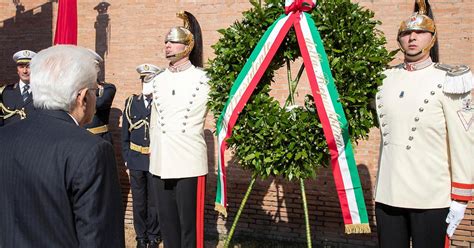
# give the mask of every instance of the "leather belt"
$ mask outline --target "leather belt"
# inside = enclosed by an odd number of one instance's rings
[[[138,152],[142,154],[150,154],[150,150],[149,147],[146,147],[135,144],[131,142],[130,143],[130,149],[134,151]]]

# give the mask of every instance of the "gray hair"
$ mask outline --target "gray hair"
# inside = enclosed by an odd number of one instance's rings
[[[71,45],[56,45],[41,51],[32,59],[30,64],[31,74],[30,84],[33,97],[33,103],[35,107],[41,109],[71,111],[75,106],[75,102],[80,90],[86,88],[95,88],[97,78],[97,74],[99,70],[98,64],[102,59],[96,53],[89,49]]]

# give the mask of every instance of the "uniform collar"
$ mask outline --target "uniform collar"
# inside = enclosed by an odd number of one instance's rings
[[[192,67],[192,63],[188,60],[188,61],[182,64],[175,66],[170,64],[168,68],[169,71],[174,73],[176,72],[180,72],[186,70],[191,67]]]
[[[433,64],[431,57],[428,57],[426,60],[419,62],[410,63],[408,62],[403,63],[403,68],[408,71],[414,71],[423,69]]]

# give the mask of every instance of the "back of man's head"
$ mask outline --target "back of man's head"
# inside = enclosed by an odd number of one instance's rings
[[[93,88],[96,83],[98,69],[99,71],[98,62],[101,57],[91,50],[77,46],[67,45],[58,45],[40,51],[31,61],[30,65],[31,73],[30,83],[33,96],[33,103],[35,108],[53,110],[60,110],[69,111],[74,108],[76,98],[80,90],[86,88]]]

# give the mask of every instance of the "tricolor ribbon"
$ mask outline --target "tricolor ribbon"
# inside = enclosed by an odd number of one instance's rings
[[[228,100],[217,122],[218,152],[218,177],[216,201],[216,210],[227,216],[226,206],[227,206],[225,162],[224,153],[227,147],[226,139],[231,136],[233,128],[241,111],[244,107],[291,27],[294,27],[314,99],[318,115],[320,119],[331,156],[331,165],[342,212],[346,233],[370,233],[370,228],[362,190],[348,131],[348,124],[342,107],[338,99],[338,93],[330,69],[329,64],[320,35],[310,15],[304,12],[310,10],[315,6],[315,2],[310,0],[286,0],[285,5],[285,12],[269,28],[258,43],[232,86]]]

